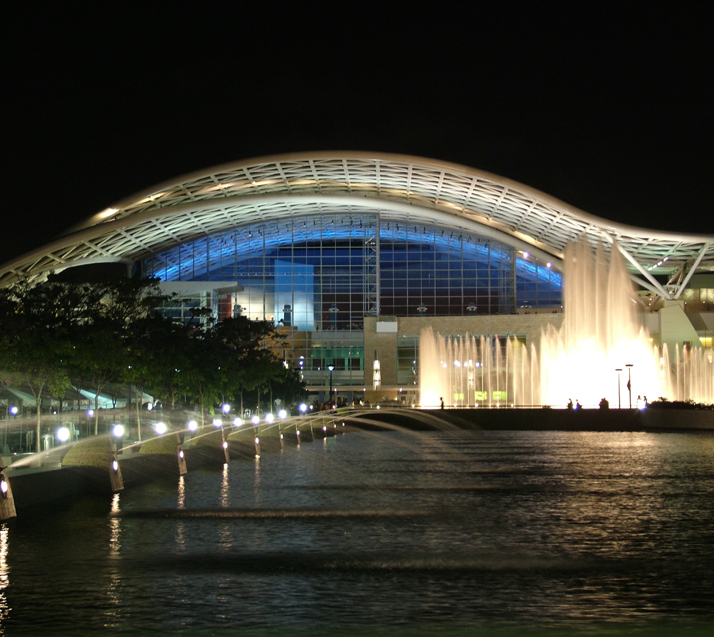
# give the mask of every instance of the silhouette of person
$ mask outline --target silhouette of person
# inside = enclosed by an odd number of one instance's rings
[[[444,408],[444,402],[443,397],[440,397],[440,407],[442,411]]]
[[[569,398],[567,405],[567,409],[571,411],[573,410],[573,404],[572,399]]]

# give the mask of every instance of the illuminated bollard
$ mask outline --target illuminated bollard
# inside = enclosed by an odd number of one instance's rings
[[[124,487],[123,480],[119,463],[115,452],[113,458],[110,464],[109,470],[110,486],[113,493],[123,490]]]
[[[181,445],[179,443],[177,450],[177,454],[179,473],[180,476],[187,474],[187,467],[186,463],[185,454],[183,450]]]
[[[255,457],[259,459],[261,454],[260,449],[260,441],[259,437],[256,436],[254,439],[255,449]]]
[[[0,466],[0,521],[4,521],[13,518],[17,516],[13,495],[9,480],[6,475],[4,467]]]

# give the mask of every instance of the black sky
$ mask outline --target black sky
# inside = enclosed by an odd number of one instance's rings
[[[641,227],[714,234],[710,189],[714,132],[712,15],[707,2],[672,3],[472,3],[467,11],[451,3],[340,3],[274,3],[256,8],[248,3],[123,2],[4,4],[2,9],[3,69],[4,243],[0,262],[43,243],[68,226],[137,191],[178,175],[222,163],[272,153],[317,150],[368,150],[412,154],[461,163],[523,182],[596,215]]]

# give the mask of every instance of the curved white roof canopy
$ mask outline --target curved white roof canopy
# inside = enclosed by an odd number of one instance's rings
[[[181,177],[128,198],[99,213],[57,239],[0,267],[0,286],[24,277],[32,278],[79,264],[98,262],[133,262],[187,241],[251,223],[316,214],[379,212],[383,219],[428,222],[446,228],[461,229],[507,243],[558,266],[567,243],[584,237],[592,243],[616,243],[629,261],[635,282],[667,298],[678,298],[697,268],[714,270],[714,236],[688,235],[642,229],[598,218],[525,185],[486,172],[446,162],[401,155],[360,152],[323,152],[271,156],[231,163]],[[669,284],[662,286],[651,273],[669,274]]]

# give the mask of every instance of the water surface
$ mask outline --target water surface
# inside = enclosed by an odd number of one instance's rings
[[[65,511],[22,519],[0,527],[0,631],[9,634],[320,634],[450,634],[583,633],[672,634],[684,628],[707,635],[714,627],[714,436],[709,434],[582,433],[561,432],[363,433],[343,435],[245,461],[120,493],[111,503],[88,498]]]

